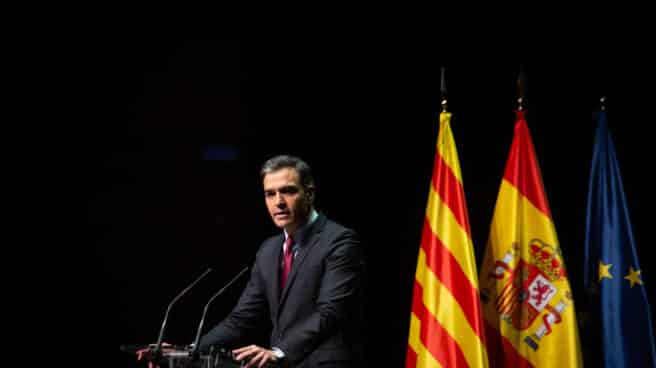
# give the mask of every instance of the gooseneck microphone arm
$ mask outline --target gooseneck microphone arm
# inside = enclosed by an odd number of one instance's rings
[[[213,300],[220,295],[236,281],[250,268],[246,267],[243,269],[227,284],[210,298],[206,305],[205,305],[203,313],[199,324],[191,353],[194,357],[199,348],[200,337],[202,330],[205,318],[209,307]]]
[[[162,341],[164,334],[169,314],[170,311],[174,303],[190,290],[193,286],[206,276],[208,273],[212,271],[212,268],[208,268],[207,270],[188,286],[183,290],[172,300],[168,306],[160,329],[159,334],[155,348],[154,354],[156,358],[160,352],[161,348]]]

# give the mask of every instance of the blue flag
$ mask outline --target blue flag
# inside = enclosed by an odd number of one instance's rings
[[[594,352],[602,357],[605,367],[656,367],[656,353],[648,300],[635,247],[629,213],[623,189],[621,175],[609,129],[605,111],[601,111],[594,144],[589,186],[586,228],[585,251],[585,268],[584,281],[586,290],[594,290],[596,310],[592,318],[600,318],[592,323],[599,324],[602,347]]]

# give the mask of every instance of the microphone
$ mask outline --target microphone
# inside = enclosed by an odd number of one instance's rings
[[[249,268],[248,266],[243,269],[227,284],[210,298],[206,305],[205,305],[203,313],[198,327],[196,336],[194,342],[193,348],[191,352],[191,356],[194,357],[199,347],[200,336],[201,334],[205,318],[209,307],[213,300],[220,295],[229,287],[243,275]]]
[[[177,295],[170,303],[167,308],[164,318],[163,322],[160,329],[159,334],[156,345],[155,344],[154,356],[157,357],[161,349],[162,341],[167,322],[170,310],[175,302],[179,299],[186,293],[197,283],[203,278],[210,272],[212,271],[212,268],[208,268],[207,270],[188,286]]]

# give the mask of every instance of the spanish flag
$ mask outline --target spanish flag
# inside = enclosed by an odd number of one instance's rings
[[[482,267],[479,275],[490,364],[495,367],[546,367],[569,368],[582,366],[581,352],[573,299],[564,262],[546,196],[537,160],[525,117],[525,111],[519,110],[516,114],[514,137],[497,200]]]
[[[443,112],[440,116],[440,123],[435,160],[415,277],[408,346],[406,357],[406,367],[488,367],[476,267],[458,157],[450,126],[451,113]]]

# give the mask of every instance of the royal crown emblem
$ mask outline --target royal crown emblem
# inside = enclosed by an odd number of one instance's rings
[[[556,250],[550,245],[545,243],[538,239],[534,239],[529,243],[529,248],[531,255],[531,263],[536,267],[546,276],[552,281],[557,280],[566,276],[564,267],[563,267],[557,250]]]

